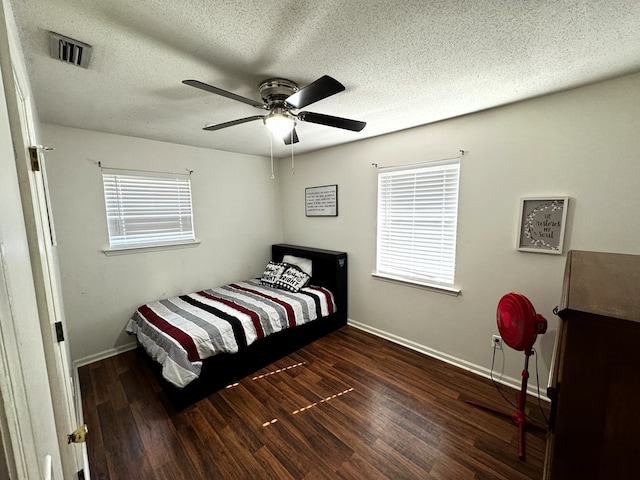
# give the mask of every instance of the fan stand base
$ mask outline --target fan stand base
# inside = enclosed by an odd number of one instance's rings
[[[528,368],[529,356],[533,353],[529,351],[525,353],[525,365],[522,374],[522,379],[521,390],[516,394],[517,404],[517,411],[514,413],[508,413],[496,408],[478,403],[474,401],[467,400],[466,403],[481,409],[512,419],[518,426],[519,441],[518,454],[519,459],[525,460],[525,427],[529,426],[543,430],[548,430],[545,426],[539,424],[527,418],[525,412],[527,385],[529,376]]]

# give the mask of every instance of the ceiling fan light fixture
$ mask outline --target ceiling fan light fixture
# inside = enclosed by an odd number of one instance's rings
[[[264,122],[266,126],[273,135],[279,138],[283,138],[291,133],[296,124],[294,117],[281,109],[273,109],[275,110],[264,118]]]

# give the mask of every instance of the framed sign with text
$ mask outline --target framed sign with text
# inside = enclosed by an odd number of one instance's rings
[[[318,216],[338,216],[338,185],[325,185],[327,186],[310,187],[305,189],[305,214],[307,217]]]
[[[568,197],[549,198],[545,197],[535,197],[533,198],[523,198],[521,202],[519,231],[517,249],[523,251],[541,253],[562,254],[566,219],[568,207]]]

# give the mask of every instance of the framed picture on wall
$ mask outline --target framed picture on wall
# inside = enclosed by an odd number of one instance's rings
[[[325,185],[327,186],[310,187],[305,189],[305,213],[307,217],[318,216],[338,216],[338,192],[337,185]]]
[[[521,251],[541,253],[562,254],[569,197],[528,197],[521,200],[519,231],[517,249]]]

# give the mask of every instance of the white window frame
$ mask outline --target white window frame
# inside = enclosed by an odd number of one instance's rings
[[[190,174],[182,174],[102,168],[102,172],[109,243],[109,249],[103,250],[107,254],[171,247],[196,245],[192,203]]]
[[[460,158],[455,158],[396,167],[381,168],[378,173],[378,196],[375,277],[424,287],[456,295],[461,291],[455,287],[455,267],[460,165]]]

